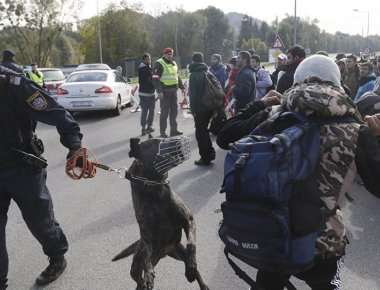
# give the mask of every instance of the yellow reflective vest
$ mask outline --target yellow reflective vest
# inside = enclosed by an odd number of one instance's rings
[[[162,58],[161,58],[156,61],[162,65],[163,69],[162,76],[161,74],[160,81],[166,86],[171,86],[178,85],[179,81],[178,80],[178,67],[174,60],[172,63],[168,63]]]
[[[31,71],[27,73],[28,78],[34,82],[41,87],[43,86],[44,78],[42,72],[39,72],[39,74],[37,74]]]

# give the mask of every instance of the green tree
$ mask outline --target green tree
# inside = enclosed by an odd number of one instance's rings
[[[37,62],[40,66],[44,66],[49,63],[51,55],[55,42],[67,25],[67,21],[75,21],[77,12],[81,2],[80,0],[5,0],[0,3],[0,24],[8,32],[7,42],[10,47],[16,48],[19,60],[24,63]]]

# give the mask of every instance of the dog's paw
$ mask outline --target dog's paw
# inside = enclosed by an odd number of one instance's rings
[[[193,265],[186,267],[185,275],[187,279],[190,283],[194,281],[195,281],[197,274],[197,268],[196,264],[194,265]]]

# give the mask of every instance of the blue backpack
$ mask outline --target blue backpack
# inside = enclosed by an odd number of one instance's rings
[[[250,135],[234,143],[225,159],[222,193],[226,193],[226,201],[222,203],[223,220],[219,230],[219,235],[225,246],[226,257],[238,276],[254,287],[256,283],[230,259],[229,253],[257,269],[291,274],[306,270],[313,265],[315,253],[315,243],[320,230],[321,218],[316,227],[312,227],[301,234],[295,234],[293,230],[289,202],[298,184],[309,179],[315,180],[314,176],[320,156],[320,123],[308,119],[301,114],[290,112],[285,112],[274,116],[267,121],[271,123],[270,132],[266,132],[261,126],[252,131]],[[289,282],[288,289],[295,289]],[[318,213],[321,208],[317,207]]]

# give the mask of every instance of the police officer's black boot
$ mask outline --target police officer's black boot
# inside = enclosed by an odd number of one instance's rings
[[[46,285],[54,281],[59,278],[66,268],[67,264],[66,260],[64,256],[57,256],[55,257],[49,257],[49,264],[47,268],[38,276],[36,280],[36,284],[40,286]]]

